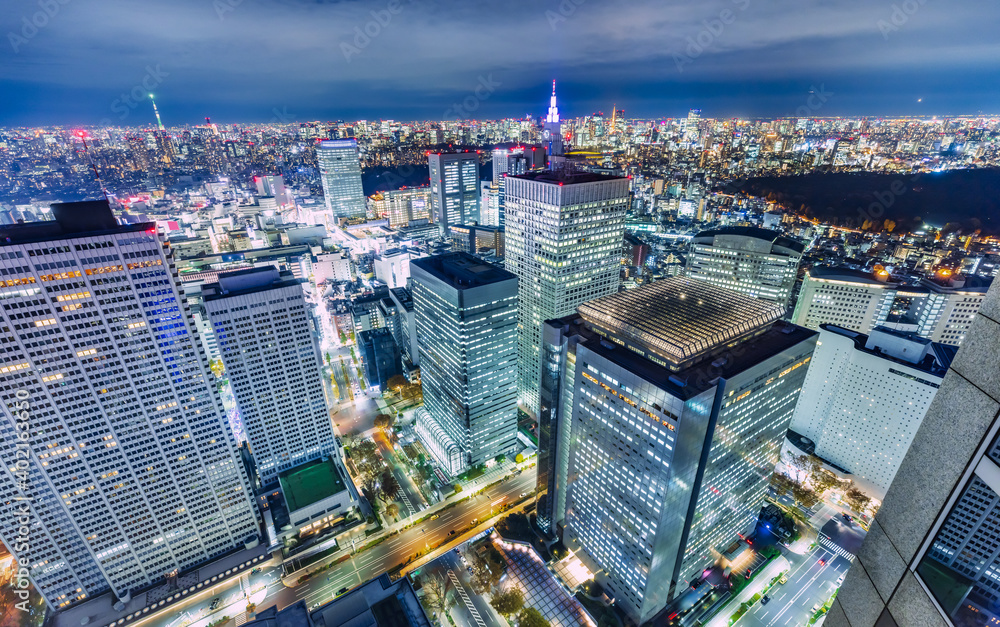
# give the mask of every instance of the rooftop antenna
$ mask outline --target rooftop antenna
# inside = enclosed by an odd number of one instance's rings
[[[159,130],[165,130],[156,106],[154,98],[152,93],[149,93],[149,99],[151,100],[153,109],[155,114]]]

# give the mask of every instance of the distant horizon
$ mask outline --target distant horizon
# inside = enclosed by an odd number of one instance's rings
[[[1000,113],[957,113],[914,115],[865,114],[832,116],[796,115],[768,116],[708,116],[702,111],[701,120],[724,121],[729,120],[752,121],[756,122],[800,119],[819,120],[893,120],[938,121],[981,118],[1000,121]],[[433,119],[406,119],[390,117],[308,119],[289,121],[217,121],[213,117],[211,123],[220,126],[250,125],[257,126],[287,126],[307,124],[330,125],[340,123],[348,125],[363,121],[368,123],[386,121],[407,125],[454,123],[462,122],[469,124],[510,120],[527,120],[527,117],[487,117],[457,120]],[[29,129],[48,128],[71,129],[83,128],[157,130],[155,118],[147,124],[133,125],[103,125],[91,123],[43,123],[27,125],[0,125],[0,129]],[[671,116],[638,117],[626,116],[619,119],[635,122],[661,122],[686,119],[686,114]],[[206,127],[204,116],[200,123],[164,124],[165,130]],[[610,114],[600,111],[589,114],[562,117],[563,122],[593,116],[603,112],[605,119],[610,119]],[[531,118],[541,124],[544,115]],[[316,140],[337,138],[315,138]]]
[[[872,3],[861,0],[711,0],[665,4],[651,0],[487,0],[476,3],[452,0],[148,0],[139,4],[125,0],[41,3],[37,0],[7,0],[0,22],[5,41],[0,46],[1,127],[127,125],[154,119],[145,94],[153,92],[166,125],[199,124],[206,115],[225,124],[326,119],[504,119],[542,116],[547,107],[551,81],[555,78],[562,117],[579,117],[620,105],[634,119],[683,117],[688,109],[701,108],[711,118],[771,119],[796,116],[807,108],[813,115],[862,117],[987,115],[1000,104],[1000,47],[994,31],[1000,20],[1000,3],[964,0],[946,4],[923,1]]]

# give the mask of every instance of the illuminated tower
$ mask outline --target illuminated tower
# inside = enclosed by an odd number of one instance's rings
[[[151,101],[158,125],[158,129],[162,131],[165,130],[163,125],[154,100],[153,94],[149,93],[149,97]]]
[[[563,140],[561,132],[561,127],[558,108],[556,103],[555,82],[553,79],[552,88],[552,92],[547,116],[544,123],[543,136],[544,141],[548,148],[549,156],[561,156],[564,154],[563,149]]]

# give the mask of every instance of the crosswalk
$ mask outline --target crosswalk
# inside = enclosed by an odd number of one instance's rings
[[[457,592],[473,617],[479,627],[486,627],[486,625],[479,613],[471,601],[464,588],[453,571],[449,570],[448,575]]]
[[[819,536],[819,544],[824,548],[852,562],[855,560],[855,556],[847,551],[824,536]]]

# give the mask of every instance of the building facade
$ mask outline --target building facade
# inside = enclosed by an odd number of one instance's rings
[[[580,303],[618,292],[625,215],[629,200],[629,182],[626,178],[580,173],[542,171],[508,178],[506,184],[505,268],[518,277],[518,404],[530,415],[537,418],[539,414],[539,376],[541,360],[541,331],[543,321],[570,315]]]
[[[990,626],[1000,622],[1000,448],[1000,419],[1000,386],[995,375],[996,356],[1000,348],[1000,287],[989,290],[911,445],[832,606],[825,624],[831,627],[943,627]]]
[[[867,335],[830,325],[822,325],[818,345],[804,384],[802,396],[810,400],[797,405],[790,429],[813,441],[816,455],[850,472],[858,487],[880,501],[889,487],[938,389],[955,352],[953,347],[937,344],[915,335],[878,327]]]
[[[792,318],[795,323],[815,329],[825,322],[867,334],[877,326],[885,326],[901,331],[913,333],[932,341],[953,346],[960,346],[985,296],[988,286],[955,286],[928,279],[905,285],[889,281],[887,272],[879,267],[872,273],[841,268],[810,268],[806,272]]]
[[[418,432],[438,439],[440,433],[446,434],[450,444],[430,443],[427,447],[432,453],[439,451],[438,462],[454,475],[465,467],[479,465],[501,454],[510,454],[516,445],[517,426],[516,385],[517,339],[517,278],[502,269],[488,265],[466,253],[450,253],[414,260],[411,265],[413,284],[412,290],[424,402],[427,413],[417,420],[429,423]],[[462,468],[456,466],[453,454],[450,443],[460,448]]]
[[[363,190],[357,142],[351,138],[341,140],[321,140],[316,145],[316,153],[327,210],[336,218],[365,218],[368,205]]]
[[[323,389],[319,348],[300,281],[271,267],[265,267],[220,275],[218,284],[203,286],[204,304],[212,324],[261,485],[266,486],[276,481],[280,472],[336,451],[336,443]]]
[[[172,572],[186,570],[258,540],[258,523],[242,467],[176,275],[172,258],[150,223],[119,227],[106,201],[53,205],[55,221],[3,226],[0,241],[2,352],[0,433],[0,492],[8,510],[21,514],[0,517],[0,538],[52,609],[61,609],[110,590],[119,600],[160,582]]]
[[[465,224],[480,219],[479,195],[480,185],[478,153],[462,153],[428,153],[428,159],[430,180],[432,219],[439,227],[439,233],[442,238],[448,236],[448,225],[453,224]]]
[[[701,232],[692,239],[689,257],[685,271],[688,276],[784,306],[789,307],[804,246],[801,242],[785,236],[779,232],[753,227],[727,227],[720,229]]]
[[[639,624],[649,620],[671,600],[702,579],[704,569],[718,561],[725,548],[755,525],[815,344],[817,333],[778,321],[784,308],[696,280],[676,277],[585,303],[571,316],[546,322],[542,397],[557,407],[540,421],[539,486],[538,519],[582,558],[617,602]]]

